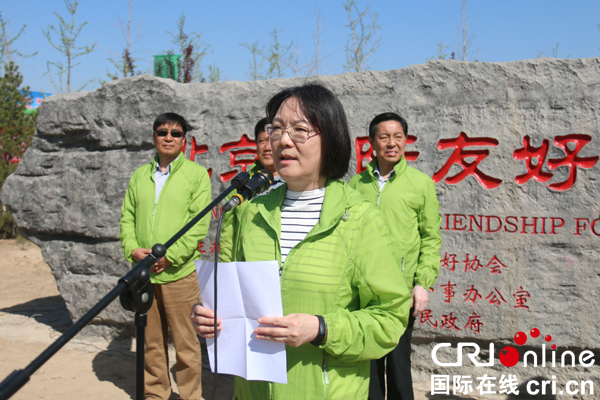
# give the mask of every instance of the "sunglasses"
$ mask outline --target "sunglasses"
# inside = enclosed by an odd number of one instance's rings
[[[170,131],[171,136],[174,138],[179,138],[185,135],[185,133],[181,131],[175,130],[174,131]],[[159,131],[155,131],[156,135],[160,137],[166,137],[169,133],[169,131],[167,130],[157,130]]]

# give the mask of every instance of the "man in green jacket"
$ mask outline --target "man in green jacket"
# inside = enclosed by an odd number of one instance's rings
[[[368,165],[367,170],[353,177],[350,182],[350,186],[359,191],[371,202],[379,207],[387,223],[393,238],[394,245],[404,250],[396,254],[405,254],[396,262],[401,269],[412,296],[411,314],[408,326],[397,347],[382,359],[371,361],[371,378],[369,392],[369,399],[378,400],[385,398],[385,376],[387,370],[387,399],[414,400],[412,384],[410,356],[411,350],[410,344],[415,318],[426,308],[429,288],[435,283],[439,270],[441,241],[439,205],[436,195],[436,188],[432,179],[414,168],[408,166],[404,156],[408,127],[405,119],[394,113],[384,113],[375,117],[369,125],[369,141],[376,153],[376,158]]]
[[[120,238],[125,258],[133,264],[146,257],[155,243],[164,244],[188,222],[207,206],[211,199],[210,179],[205,168],[185,158],[181,151],[186,139],[188,125],[184,118],[174,113],[165,113],[155,119],[153,138],[157,153],[151,162],[137,169],[130,180],[123,204],[120,225]],[[145,336],[145,398],[167,400],[171,394],[168,357],[168,345],[169,330],[177,353],[176,378],[180,398],[200,400],[202,396],[201,375],[201,348],[194,329],[189,321],[189,310],[200,298],[194,260],[201,258],[198,246],[207,233],[210,219],[207,215],[168,249],[166,255],[151,268],[151,282],[153,286],[155,299],[148,314]]]
[[[274,175],[274,183],[264,192],[258,195],[263,195],[280,186],[284,183],[274,167],[273,157],[269,137],[265,130],[265,126],[268,122],[267,118],[263,118],[255,125],[254,134],[255,140],[257,144],[257,154],[258,160],[251,166],[249,171],[251,175],[262,169],[267,169]],[[247,200],[224,215],[220,245],[220,249],[219,258],[221,262],[231,262],[233,247],[236,240],[241,214],[248,203]],[[233,193],[226,197],[228,201],[233,195]]]

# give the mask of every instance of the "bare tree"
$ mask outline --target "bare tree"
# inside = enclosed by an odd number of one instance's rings
[[[169,51],[173,53],[179,52],[182,56],[179,65],[179,69],[178,80],[185,83],[194,82],[205,82],[201,66],[202,61],[209,52],[210,45],[207,45],[202,39],[202,33],[193,32],[189,33],[185,33],[185,15],[183,12],[177,24],[178,31],[176,33],[166,32],[173,38],[172,43],[176,45],[176,49]]]
[[[136,74],[135,68],[136,70],[135,62],[137,61],[133,56],[132,45],[141,39],[140,31],[142,26],[141,22],[138,26],[134,26],[132,18],[132,12],[133,0],[128,0],[128,17],[126,21],[124,21],[118,16],[118,24],[109,24],[119,30],[122,36],[121,40],[117,39],[117,41],[123,49],[121,53],[117,53],[106,50],[114,56],[108,59],[118,71],[114,73],[107,72],[110,79],[118,79],[122,77],[133,76]]]
[[[331,56],[330,54],[323,56],[322,53],[322,45],[323,43],[322,36],[326,29],[323,29],[323,25],[325,20],[323,17],[320,9],[315,8],[314,14],[316,23],[316,32],[312,33],[315,49],[314,60],[312,63],[309,73],[309,75],[319,75],[324,69],[323,60],[324,60]]]
[[[358,72],[370,69],[371,65],[368,65],[368,60],[375,52],[380,44],[379,32],[382,26],[377,23],[378,13],[370,11],[370,6],[368,6],[361,12],[358,8],[355,0],[348,0],[342,5],[347,12],[349,24],[344,26],[350,28],[350,36],[346,45],[346,64],[344,64],[344,71]],[[372,19],[370,23],[365,22],[368,18]]]
[[[266,58],[264,54],[264,46],[260,47],[258,41],[251,43],[246,42],[239,44],[251,52],[251,59],[248,66],[248,71],[246,75],[250,80],[254,81],[266,79],[267,75],[263,69],[264,63]]]
[[[11,38],[10,29],[10,25],[9,21],[5,21],[0,11],[0,68],[2,68],[3,64],[10,64],[10,62],[18,62],[14,58],[15,55],[21,58],[26,58],[31,57],[37,54],[37,52],[30,54],[25,54],[21,53],[14,48],[13,44],[23,33],[27,25],[23,25],[15,36]]]
[[[546,52],[549,51],[551,52],[551,57],[556,58],[569,58],[572,56],[569,54],[565,57],[560,57],[559,54],[559,43],[557,43],[555,47],[550,50],[542,51],[538,51],[537,54],[537,58],[541,58],[545,56]]]
[[[301,51],[298,45],[298,41],[294,41],[292,46],[293,50],[290,53],[288,59],[286,62],[286,67],[292,71],[294,77],[298,77],[301,73],[308,66],[304,65],[300,65],[300,55]]]
[[[473,50],[472,47],[476,37],[476,35],[473,31],[474,20],[470,22],[468,16],[469,0],[462,0],[461,7],[461,17],[460,38],[458,43],[456,43],[457,47],[458,59],[464,61],[476,61],[479,54],[479,49]]]
[[[269,68],[267,72],[267,79],[275,78],[279,78],[283,77],[286,66],[286,61],[288,58],[288,53],[293,45],[293,41],[287,46],[281,44],[279,40],[279,33],[282,31],[275,28],[270,32],[273,41],[270,43],[267,56],[267,60],[269,63]]]
[[[59,22],[58,28],[53,25],[49,25],[47,30],[42,30],[44,35],[52,46],[63,55],[66,60],[66,65],[59,61],[55,62],[47,61],[47,73],[52,83],[57,91],[62,91],[63,75],[66,75],[66,91],[71,92],[71,76],[73,68],[81,63],[74,63],[75,58],[88,54],[93,51],[96,45],[95,43],[90,46],[85,46],[77,47],[75,44],[76,39],[87,22],[77,25],[75,22],[75,15],[78,5],[78,1],[65,0],[65,4],[70,18],[69,22],[55,11],[54,15],[58,18]],[[57,85],[52,77],[52,70],[51,66],[55,68],[59,83]],[[52,32],[59,36],[56,43],[52,38]],[[82,85],[78,90],[82,90],[91,80]]]

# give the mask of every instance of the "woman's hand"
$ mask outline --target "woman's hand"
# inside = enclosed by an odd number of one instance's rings
[[[214,311],[204,308],[199,302],[192,307],[192,311],[190,316],[193,325],[199,336],[206,338],[210,338],[214,337]],[[220,331],[222,328],[221,324],[221,320],[217,317],[217,331]]]
[[[281,342],[293,347],[298,347],[303,344],[313,341],[316,337],[319,331],[319,319],[314,315],[299,313],[287,315],[283,317],[263,317],[258,319],[259,324],[272,325],[276,326],[262,327],[257,327],[254,331],[258,339],[269,340]]]

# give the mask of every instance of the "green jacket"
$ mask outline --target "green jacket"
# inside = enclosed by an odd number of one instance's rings
[[[235,234],[239,225],[240,218],[244,210],[249,203],[249,201],[245,201],[224,215],[221,233],[219,258],[221,262],[227,263],[232,261],[233,246],[235,239]],[[251,167],[249,171],[248,171],[252,177],[258,170],[263,168],[262,164],[257,160]],[[232,197],[235,191],[227,195],[226,202]]]
[[[205,168],[187,159],[182,154],[172,163],[170,174],[162,189],[155,209],[155,188],[154,173],[159,156],[154,157],[152,162],[137,169],[132,176],[123,202],[119,236],[125,257],[130,263],[135,263],[131,257],[132,251],[138,247],[151,249],[155,243],[164,244],[187,223],[208,205],[211,200],[210,179]],[[194,260],[201,257],[198,245],[206,235],[210,221],[210,213],[201,220],[167,250],[166,257],[173,264],[159,274],[152,273],[151,282],[155,284],[164,284],[180,280],[195,271]]]
[[[367,399],[370,373],[370,360],[379,358],[395,348],[407,324],[411,293],[398,273],[387,227],[380,212],[343,181],[328,180],[320,220],[303,240],[291,250],[281,270],[281,289],[284,315],[292,313],[306,313],[323,316],[328,326],[328,335],[325,343],[318,347],[307,343],[297,348],[286,346],[288,385],[246,380],[235,377],[235,395],[238,400],[255,399]],[[267,195],[255,198],[249,203],[242,217],[234,255],[235,260],[244,261],[281,260],[280,240],[281,234],[281,206],[287,190],[287,183]]]
[[[429,289],[435,282],[439,272],[441,240],[439,205],[436,194],[436,186],[430,177],[414,168],[408,166],[404,156],[394,168],[394,173],[385,185],[380,195],[378,179],[373,174],[376,163],[376,158],[368,165],[367,169],[350,180],[350,186],[357,190],[373,204],[377,204],[385,219],[392,235],[394,246],[403,248],[405,255],[403,259],[396,259],[403,271],[408,286],[411,290],[416,285]]]

